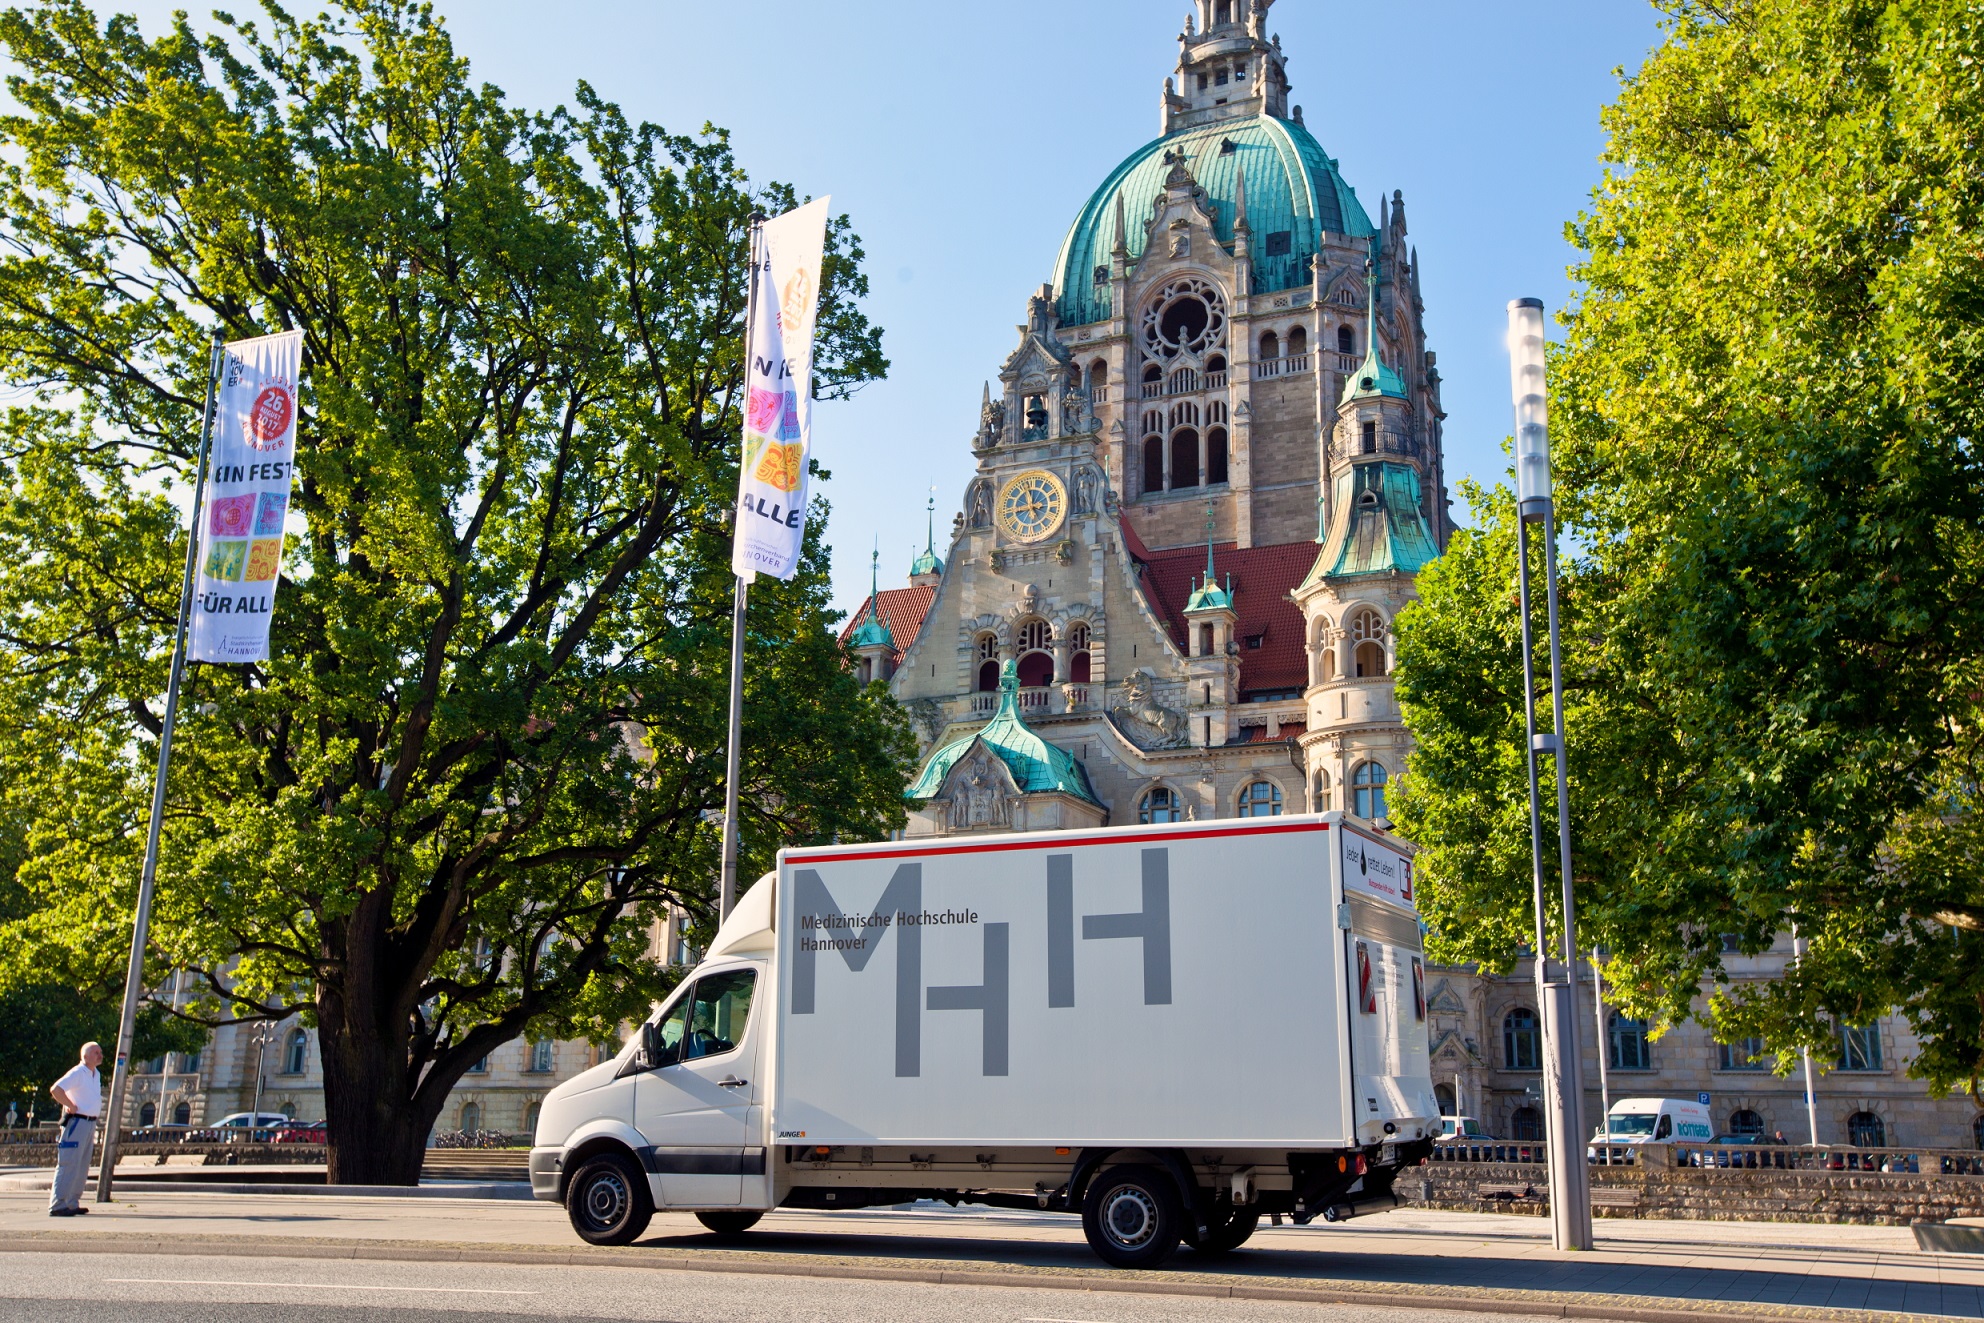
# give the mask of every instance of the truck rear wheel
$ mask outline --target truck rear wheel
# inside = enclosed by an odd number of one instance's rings
[[[1175,1184],[1167,1174],[1152,1167],[1135,1165],[1116,1168],[1099,1177],[1090,1187],[1083,1202],[1083,1225],[1086,1239],[1096,1254],[1113,1267],[1138,1269],[1156,1267],[1172,1253],[1179,1241],[1182,1221]]]
[[[587,1161],[568,1184],[565,1201],[569,1219],[578,1235],[589,1244],[618,1246],[632,1243],[646,1230],[654,1210],[646,1179],[629,1157],[616,1153],[603,1153]]]
[[[1216,1255],[1236,1249],[1250,1238],[1257,1228],[1260,1216],[1257,1209],[1235,1209],[1222,1220],[1216,1220],[1209,1226],[1207,1238],[1199,1240],[1187,1233],[1186,1243],[1201,1254]]]
[[[752,1210],[735,1211],[724,1210],[720,1211],[701,1211],[694,1215],[710,1232],[726,1237],[739,1235],[749,1230],[759,1222],[763,1215],[762,1211]]]

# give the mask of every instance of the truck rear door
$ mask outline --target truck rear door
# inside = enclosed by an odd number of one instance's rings
[[[1410,858],[1393,844],[1346,822],[1340,838],[1344,901],[1348,922],[1352,1057],[1355,1085],[1352,1098],[1359,1141],[1367,1144],[1393,1138],[1412,1139],[1414,1129],[1438,1125],[1438,1105],[1431,1092],[1427,1016],[1427,990],[1422,935],[1413,900]],[[1382,1129],[1388,1121],[1395,1127],[1389,1135]]]

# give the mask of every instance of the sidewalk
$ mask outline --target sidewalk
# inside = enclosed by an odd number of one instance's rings
[[[1205,1261],[1183,1249],[1161,1273],[1123,1274],[1101,1267],[1087,1249],[1075,1218],[937,1206],[831,1214],[780,1211],[728,1248],[685,1214],[660,1214],[639,1246],[603,1251],[579,1243],[558,1207],[534,1202],[170,1192],[124,1187],[114,1205],[70,1221],[50,1221],[43,1201],[25,1192],[0,1191],[0,1249],[241,1252],[265,1256],[505,1260],[999,1284],[1058,1284],[1088,1289],[1499,1309],[1599,1318],[1984,1318],[1984,1257],[1922,1253],[1906,1228],[1782,1224],[1600,1220],[1594,1253],[1562,1256],[1549,1248],[1547,1222],[1529,1217],[1418,1211],[1396,1211],[1332,1226],[1262,1228],[1242,1253]]]

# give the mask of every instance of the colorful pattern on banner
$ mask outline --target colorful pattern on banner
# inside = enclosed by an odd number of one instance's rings
[[[809,475],[812,353],[829,198],[820,198],[761,225],[754,304],[749,310],[751,360],[747,367],[738,517],[733,547],[733,571],[741,576],[759,573],[790,580],[802,550]]]
[[[190,660],[246,664],[267,659],[273,601],[282,563],[284,525],[291,489],[303,333],[299,331],[228,343],[218,387],[208,474],[208,495],[199,521],[200,548],[187,654]]]

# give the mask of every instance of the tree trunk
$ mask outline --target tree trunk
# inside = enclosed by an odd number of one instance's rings
[[[338,1021],[327,1014],[320,1021],[320,1053],[324,1068],[329,1184],[417,1186],[435,1114],[431,1104],[423,1108],[409,1094],[405,1064],[407,1045],[403,1036],[391,1042],[378,1032]]]

